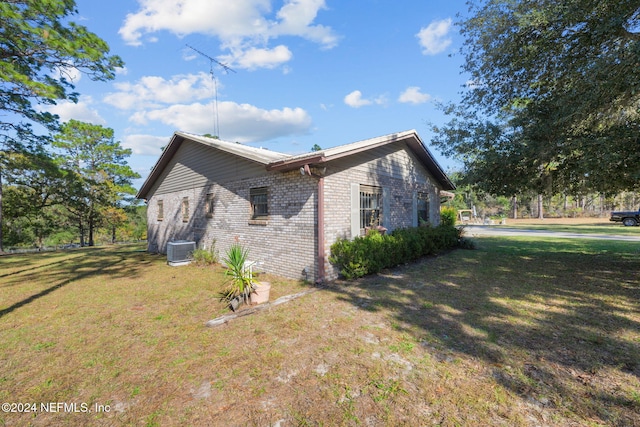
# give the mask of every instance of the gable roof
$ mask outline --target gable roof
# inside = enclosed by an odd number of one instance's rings
[[[145,198],[152,187],[181,145],[186,139],[232,154],[257,163],[264,165],[266,170],[281,171],[287,171],[296,169],[306,165],[318,165],[344,157],[353,155],[389,144],[401,141],[406,142],[408,146],[420,160],[425,168],[429,171],[442,187],[443,190],[452,190],[456,188],[422,141],[415,130],[410,130],[369,139],[318,151],[294,156],[273,151],[244,145],[184,132],[175,132],[167,146],[135,197],[140,199]]]
[[[456,188],[442,169],[431,153],[424,144],[415,130],[409,130],[360,141],[323,150],[319,151],[281,159],[274,161],[267,166],[267,170],[276,170],[285,171],[298,168],[306,164],[315,165],[324,163],[344,157],[354,155],[369,150],[389,144],[401,141],[406,142],[408,146],[417,156],[426,168],[441,185],[443,190],[453,190]]]
[[[235,155],[240,157],[266,166],[274,161],[290,157],[289,155],[272,151],[217,139],[189,133],[176,131],[173,135],[169,143],[165,148],[156,164],[136,195],[137,199],[144,199],[157,179],[173,157],[184,141],[188,140]]]

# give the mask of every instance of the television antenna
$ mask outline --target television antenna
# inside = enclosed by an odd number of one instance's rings
[[[224,69],[227,74],[230,71],[235,73],[236,71],[231,68],[225,64],[217,60],[211,56],[203,52],[188,44],[186,46],[210,61],[210,74],[212,79],[214,91],[214,136],[220,137],[219,124],[218,100],[217,93],[217,81],[213,70],[214,64],[216,64]]]

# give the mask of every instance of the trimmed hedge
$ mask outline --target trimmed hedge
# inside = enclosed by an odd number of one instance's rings
[[[425,226],[410,228],[397,229],[388,235],[382,235],[373,229],[365,236],[360,236],[352,240],[340,239],[331,246],[330,262],[338,267],[342,276],[349,280],[379,272],[383,269],[392,267],[412,261],[427,255],[432,255],[444,250],[458,246],[462,231],[451,225],[440,225],[436,227]]]

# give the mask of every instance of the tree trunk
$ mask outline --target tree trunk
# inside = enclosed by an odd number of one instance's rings
[[[88,223],[89,229],[89,235],[88,246],[94,247],[94,222],[93,218],[89,218],[89,225]]]
[[[513,219],[517,219],[518,217],[518,204],[517,197],[515,194],[512,198],[512,213]]]
[[[80,246],[83,247],[85,246],[85,241],[84,236],[85,238],[85,232],[84,225],[81,218],[80,220],[79,218],[79,226],[80,242]]]
[[[543,210],[543,196],[542,194],[538,194],[537,204],[538,212],[538,219],[544,219]]]
[[[112,232],[111,243],[114,244],[116,243],[116,227],[114,224],[112,227]]]

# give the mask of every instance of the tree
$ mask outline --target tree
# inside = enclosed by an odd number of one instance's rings
[[[94,230],[105,218],[110,218],[110,223],[115,223],[115,212],[126,195],[135,195],[135,190],[132,186],[132,180],[141,177],[127,165],[127,159],[131,154],[131,150],[122,148],[119,142],[114,140],[112,129],[75,120],[70,120],[61,127],[61,131],[54,139],[53,146],[60,151],[59,162],[66,175],[67,183],[67,194],[63,203],[76,220],[81,240],[81,246],[85,243],[85,231],[88,232],[88,246],[94,246]]]
[[[458,108],[446,106],[445,110],[454,118],[445,126],[437,129],[439,147],[463,159],[473,179],[490,181],[484,185],[507,196],[529,188],[541,194],[552,194],[556,191],[575,193],[586,190],[610,193],[635,187],[640,179],[640,69],[640,6],[627,0],[489,0],[471,6],[471,18],[459,24],[466,43],[461,50],[466,60],[462,68],[472,76]],[[470,147],[471,142],[481,142],[478,146]]]
[[[0,98],[0,184],[0,223],[2,223],[2,179],[5,154],[13,152],[21,152],[25,147],[43,145],[47,140],[35,135],[32,124],[40,124],[50,131],[57,128],[57,119],[54,115],[38,110],[39,105],[55,104],[56,100],[68,99],[77,102],[78,94],[73,92],[74,86],[70,76],[72,70],[79,70],[94,80],[109,80],[114,78],[116,68],[124,66],[119,56],[110,56],[108,44],[84,27],[68,20],[78,12],[74,0],[0,0]],[[2,227],[0,227],[0,253],[2,250]]]
[[[322,149],[318,144],[314,144],[311,149],[312,153],[313,152],[321,151]]]
[[[64,183],[63,176],[57,165],[48,153],[42,150],[25,150],[21,152],[6,153],[4,170],[7,177],[5,200],[5,212],[12,224],[21,224],[20,228],[29,228],[37,238],[38,247],[42,247],[44,237],[56,227],[56,221],[48,209],[58,203],[60,196],[64,191]]]

